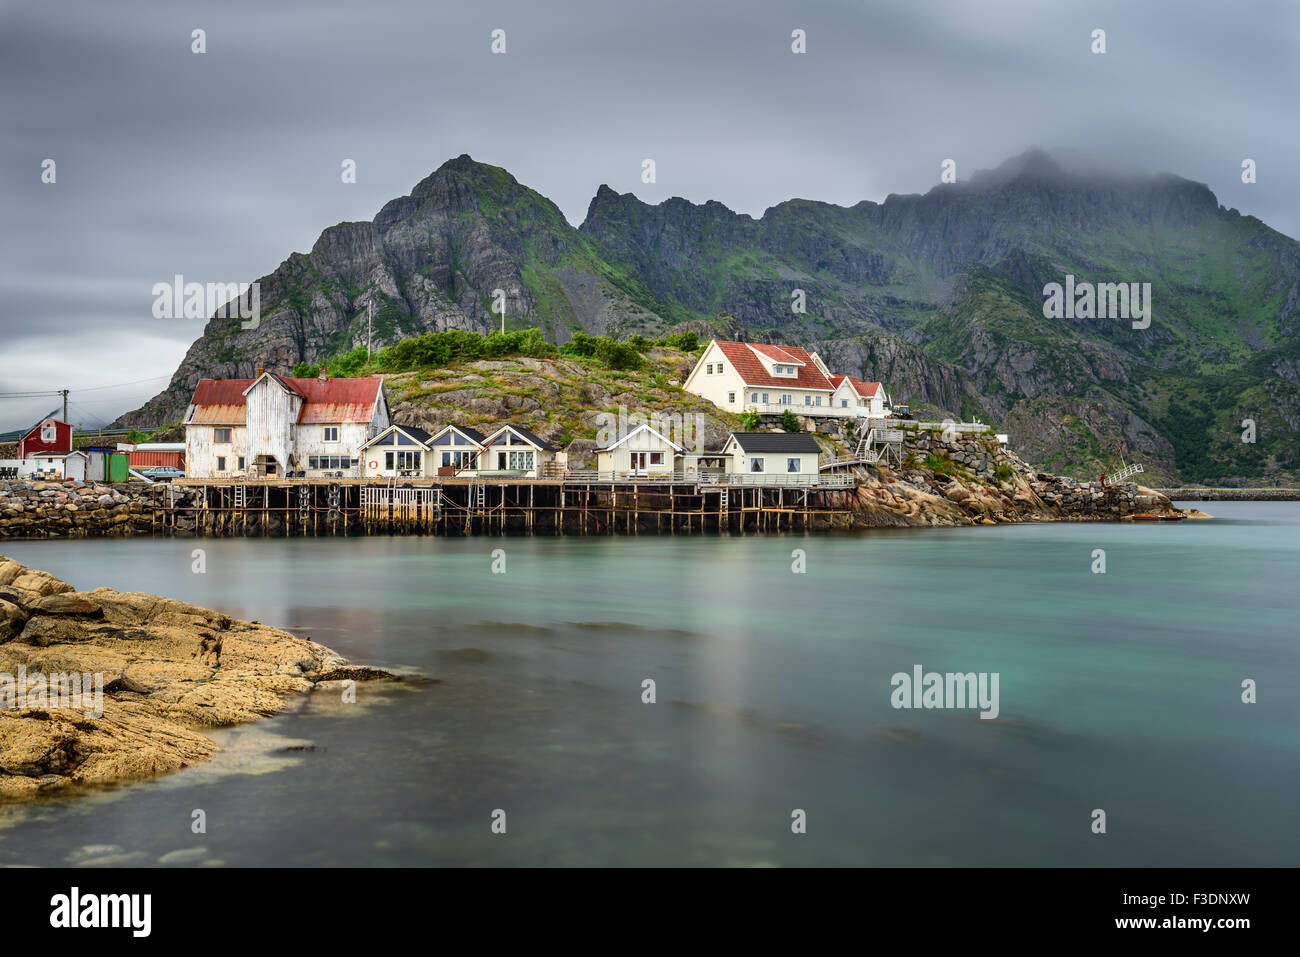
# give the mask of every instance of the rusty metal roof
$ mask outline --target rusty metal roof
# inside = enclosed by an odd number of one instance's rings
[[[382,387],[382,379],[377,377],[328,379],[301,379],[273,376],[283,386],[304,399],[297,420],[299,424],[324,424],[348,422],[368,422],[371,418]],[[245,392],[257,379],[204,379],[199,382],[191,402],[193,410],[186,424],[245,425]]]

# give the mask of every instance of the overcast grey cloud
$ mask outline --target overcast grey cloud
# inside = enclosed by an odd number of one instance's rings
[[[178,274],[199,282],[253,281],[339,221],[367,219],[450,157],[463,153],[500,166],[553,200],[576,225],[601,182],[654,203],[672,196],[718,201],[752,215],[793,196],[845,204],[933,187],[943,158],[954,158],[961,179],[1033,146],[1206,182],[1223,202],[1294,236],[1300,234],[1300,192],[1295,188],[1300,19],[1292,2],[868,2],[587,2],[501,2],[280,0],[59,2],[0,3],[0,392],[72,388],[75,418],[113,417],[158,391],[204,323],[153,319],[151,287]],[[0,430],[24,425],[53,406],[51,399],[0,399]],[[1258,183],[1242,185],[1239,165],[1247,157],[1258,162]],[[490,32],[506,30],[508,54],[491,55]],[[1105,56],[1088,52],[1094,28],[1108,32]],[[807,31],[807,55],[790,54],[790,33]],[[640,163],[655,158],[658,183],[640,183]],[[57,184],[39,181],[44,158],[57,161]],[[344,158],[357,161],[357,184],[339,181]],[[191,31],[206,30],[207,53],[191,53]]]

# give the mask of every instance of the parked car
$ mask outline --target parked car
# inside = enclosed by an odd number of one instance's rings
[[[156,466],[139,470],[141,474],[155,481],[169,481],[177,478],[181,478],[185,477],[185,472],[172,466]]]

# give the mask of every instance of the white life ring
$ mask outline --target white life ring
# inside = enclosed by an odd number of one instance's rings
[[[368,463],[368,467],[372,469],[377,468],[377,461],[372,460]]]

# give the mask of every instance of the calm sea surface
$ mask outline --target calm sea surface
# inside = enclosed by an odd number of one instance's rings
[[[1300,865],[1300,583],[1300,503],[1208,503],[1217,521],[1145,526],[1072,524],[873,532],[841,537],[412,538],[104,541],[0,543],[0,552],[84,587],[152,591],[305,633],[354,660],[442,679],[416,687],[361,685],[355,706],[318,692],[290,714],[219,735],[226,748],[214,761],[157,780],[0,808],[0,864],[372,865]],[[920,664],[925,670],[998,673],[1001,715],[982,721],[974,710],[894,710],[890,677]],[[1258,704],[1241,703],[1241,682],[1258,682]],[[1091,833],[1092,811],[1105,809],[1107,834]],[[206,812],[207,834],[190,833],[193,810]],[[206,574],[191,572],[193,548],[206,550]],[[807,834],[791,833],[793,810],[806,812]],[[1105,549],[1106,574],[1092,574],[1095,549]],[[493,549],[504,549],[505,574],[493,574]],[[642,703],[644,680],[655,681],[656,703]],[[506,834],[490,830],[496,810],[505,811]],[[801,549],[806,573],[791,572]]]

